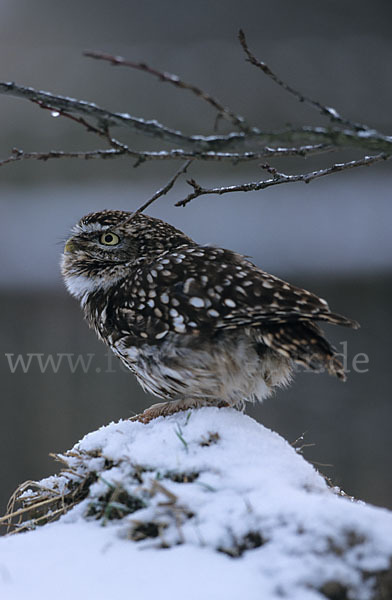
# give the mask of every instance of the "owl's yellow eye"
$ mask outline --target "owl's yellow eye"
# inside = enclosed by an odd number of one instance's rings
[[[100,239],[100,243],[106,245],[113,246],[117,245],[120,241],[120,238],[114,233],[110,232],[106,232],[101,235]]]

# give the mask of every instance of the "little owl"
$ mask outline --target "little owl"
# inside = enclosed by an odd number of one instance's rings
[[[87,215],[80,220],[66,244],[62,260],[62,273],[69,292],[79,299],[89,325],[135,375],[144,389],[161,398],[164,402],[153,406],[137,418],[145,422],[159,416],[190,408],[206,405],[243,407],[245,400],[261,400],[278,387],[288,383],[295,364],[314,371],[324,370],[344,380],[344,369],[334,350],[315,321],[322,321],[356,328],[358,323],[330,311],[326,301],[261,270],[243,256],[232,251],[211,246],[201,246],[179,230],[161,220],[141,214],[112,210],[105,210]]]

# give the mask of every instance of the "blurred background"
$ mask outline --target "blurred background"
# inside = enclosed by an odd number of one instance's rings
[[[350,1],[233,0],[188,2],[178,0],[53,2],[49,0],[3,0],[0,4],[0,79],[94,102],[109,109],[159,121],[188,133],[213,134],[215,113],[195,97],[143,74],[82,57],[84,49],[102,50],[173,72],[205,89],[260,128],[273,129],[288,124],[326,125],[318,113],[295,101],[246,62],[236,37],[240,26],[245,30],[251,49],[289,83],[350,117],[391,135],[392,65],[392,3],[386,1]],[[167,220],[201,242],[228,247],[251,256],[262,268],[325,297],[335,311],[359,320],[363,327],[355,332],[330,328],[327,333],[344,355],[349,380],[343,384],[325,375],[299,373],[293,385],[258,406],[248,407],[248,413],[292,442],[305,432],[305,457],[322,465],[317,467],[348,493],[367,501],[392,508],[390,356],[392,286],[391,165],[387,163],[314,181],[309,185],[280,186],[256,193],[199,198],[183,210],[172,205],[188,192],[184,182],[150,208],[149,214]],[[84,324],[81,310],[62,285],[58,264],[63,242],[71,226],[86,212],[107,208],[136,209],[173,175],[180,163],[144,164],[136,170],[128,159],[113,161],[76,161],[24,162],[3,166],[0,171],[0,288],[1,318],[0,513],[4,512],[7,499],[19,482],[52,474],[58,467],[47,454],[67,450],[85,434],[106,423],[138,413],[153,402]],[[103,147],[103,143],[65,118],[56,118],[26,101],[0,95],[0,159],[8,156],[13,146],[28,151],[85,150]],[[256,164],[234,168],[210,163],[192,168],[192,175],[202,184],[220,185],[262,179],[263,173]],[[337,160],[359,157],[358,151],[307,159],[269,161],[277,168],[292,173],[330,165]],[[65,356],[58,369],[41,369],[35,357],[25,373],[13,361],[32,354]],[[163,149],[156,142],[116,130],[114,134],[138,149]],[[81,355],[88,369],[69,364]]]

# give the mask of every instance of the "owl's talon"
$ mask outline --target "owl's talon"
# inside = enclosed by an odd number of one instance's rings
[[[199,408],[202,406],[215,406],[219,408],[228,407],[231,405],[227,402],[222,400],[220,401],[212,400],[210,401],[202,399],[196,400],[183,400],[171,401],[164,403],[155,404],[150,407],[141,413],[130,418],[129,420],[146,424],[158,417],[162,416],[164,417],[169,416],[178,412],[184,411],[195,408]]]

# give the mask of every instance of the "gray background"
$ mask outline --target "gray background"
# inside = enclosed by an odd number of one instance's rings
[[[0,5],[0,79],[92,101],[108,108],[159,121],[190,133],[212,134],[215,115],[211,109],[185,92],[180,92],[145,75],[82,58],[82,51],[89,48],[120,54],[178,74],[208,90],[261,128],[270,129],[287,124],[326,124],[318,114],[286,95],[246,62],[235,36],[240,26],[246,31],[250,47],[287,81],[350,117],[390,133],[392,43],[390,38],[391,2],[248,1],[136,2],[5,0]],[[225,246],[252,256],[261,267],[327,298],[334,310],[360,320],[362,328],[357,332],[329,328],[328,334],[336,343],[347,342],[349,367],[348,382],[343,384],[327,376],[299,373],[293,386],[247,412],[292,441],[306,431],[305,442],[316,445],[305,450],[305,457],[325,465],[319,468],[348,493],[377,504],[392,507],[390,365],[389,351],[392,272],[390,166],[385,164],[320,180],[308,185],[282,186],[252,194],[200,198],[184,210],[173,208],[174,201],[185,195],[186,185],[181,183],[169,198],[161,199],[149,212],[182,228],[201,242]],[[105,208],[135,209],[172,175],[178,164],[146,164],[135,170],[127,159],[116,161],[21,163],[0,168],[0,287],[1,321],[0,512],[18,482],[43,477],[57,468],[47,453],[69,449],[81,436],[101,425],[143,410],[151,401],[114,359],[109,368],[105,348],[83,322],[81,310],[62,288],[58,266],[61,245],[70,228],[85,212]],[[12,147],[43,151],[51,149],[79,150],[103,147],[103,143],[67,120],[56,118],[24,101],[0,96],[0,157],[8,156]],[[36,363],[25,373],[11,373],[5,353],[56,353],[94,354],[90,371],[71,373],[64,362],[58,373],[41,373]],[[208,164],[191,170],[201,183],[216,185],[262,178],[258,165],[237,168]],[[356,152],[314,159],[270,162],[289,172],[311,169],[360,154]],[[135,148],[157,148],[153,141],[127,134],[124,139]],[[370,357],[365,374],[353,371],[352,362],[359,352]]]

